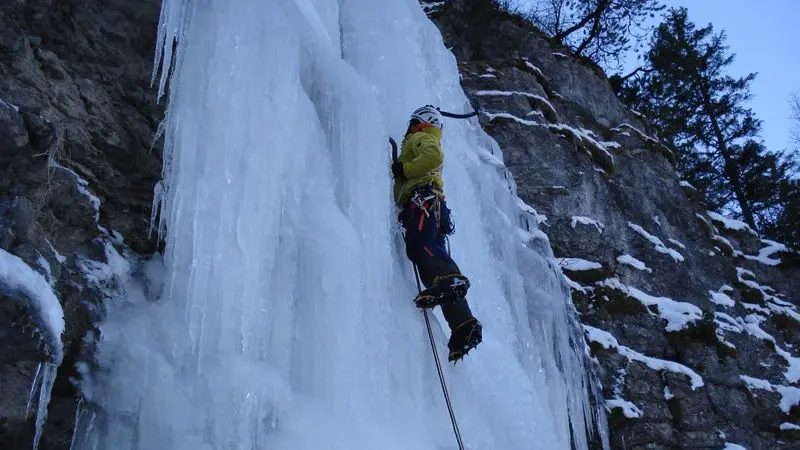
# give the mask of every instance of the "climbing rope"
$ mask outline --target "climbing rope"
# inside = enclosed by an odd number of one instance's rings
[[[435,346],[435,342],[427,309],[422,311],[423,313],[430,342],[439,378],[443,393],[449,413],[454,433],[460,450],[464,450],[464,445],[460,433],[452,404],[450,398],[438,353]],[[414,269],[415,278],[419,292],[423,291],[422,290],[419,273],[416,264],[412,264]]]
[[[442,390],[446,403],[450,417],[453,429],[458,445],[459,450],[464,450],[464,445],[460,433],[452,404],[450,398],[439,357],[436,347],[429,316],[427,310],[423,310],[424,317],[430,343]],[[416,264],[412,263],[414,271],[416,284],[419,292],[423,292],[418,268]],[[397,161],[397,144],[390,136],[389,140],[392,148],[392,160]],[[447,241],[447,251],[450,252],[449,239]],[[403,236],[405,241],[405,232]]]

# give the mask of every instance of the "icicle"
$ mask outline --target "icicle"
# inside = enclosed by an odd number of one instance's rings
[[[56,377],[58,366],[50,363],[44,363],[45,366],[42,375],[42,379],[39,394],[35,428],[35,434],[33,444],[33,450],[37,450],[47,416],[49,403],[51,396],[52,390]]]
[[[76,408],[74,429],[71,443],[70,450],[92,450],[96,447],[93,434],[95,422],[97,415],[94,409],[86,404],[83,398],[81,398]]]
[[[42,366],[41,361],[37,366],[36,372],[33,379],[26,408],[26,417],[30,414],[30,409],[33,399],[33,397],[36,391],[36,388],[40,379],[39,377]]]

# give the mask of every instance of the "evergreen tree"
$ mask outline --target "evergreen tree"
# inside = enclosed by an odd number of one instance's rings
[[[797,94],[793,94],[790,101],[791,118],[792,122],[791,139],[792,142],[795,147],[795,150],[800,151],[800,98]]]
[[[749,85],[755,74],[735,79],[724,72],[734,59],[725,45],[725,32],[715,34],[711,25],[698,29],[688,18],[686,8],[672,9],[654,34],[647,57],[648,68],[623,90],[627,100],[637,102],[636,107],[649,117],[662,138],[678,150],[680,167],[685,177],[705,194],[710,207],[737,213],[754,229],[759,229],[759,221],[768,216],[773,218],[776,198],[765,193],[778,189],[777,182],[785,176],[785,168],[774,155],[770,156],[758,140],[761,123],[745,105],[750,96]]]

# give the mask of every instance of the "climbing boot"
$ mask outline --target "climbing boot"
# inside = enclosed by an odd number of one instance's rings
[[[452,362],[457,362],[463,358],[467,353],[478,345],[482,340],[482,325],[476,318],[471,318],[452,330],[451,336],[448,343],[449,353],[448,360]]]
[[[414,300],[416,306],[422,309],[430,309],[443,303],[453,301],[457,299],[465,297],[470,285],[468,278],[458,273],[454,273],[441,276],[435,278],[432,286],[419,293]]]

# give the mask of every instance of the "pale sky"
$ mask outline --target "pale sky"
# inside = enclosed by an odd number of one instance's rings
[[[669,7],[685,6],[691,19],[699,28],[711,22],[716,32],[725,28],[730,53],[735,53],[736,58],[729,68],[729,74],[737,77],[752,72],[758,73],[751,85],[752,98],[749,106],[763,122],[762,136],[769,150],[783,150],[788,146],[790,125],[788,101],[792,92],[800,94],[800,10],[800,0],[661,0]]]
[[[783,150],[788,146],[790,126],[788,101],[792,92],[800,94],[800,0],[660,0],[668,7],[684,6],[688,9],[689,19],[700,28],[712,22],[715,32],[725,29],[727,36],[726,42],[730,52],[737,56],[728,71],[731,76],[740,77],[752,72],[759,74],[751,84],[752,97],[749,106],[763,123],[762,136],[769,150]],[[538,0],[517,0],[521,3],[534,3]],[[637,63],[633,59],[628,65],[634,69]],[[655,19],[654,24],[660,23],[660,19]]]

